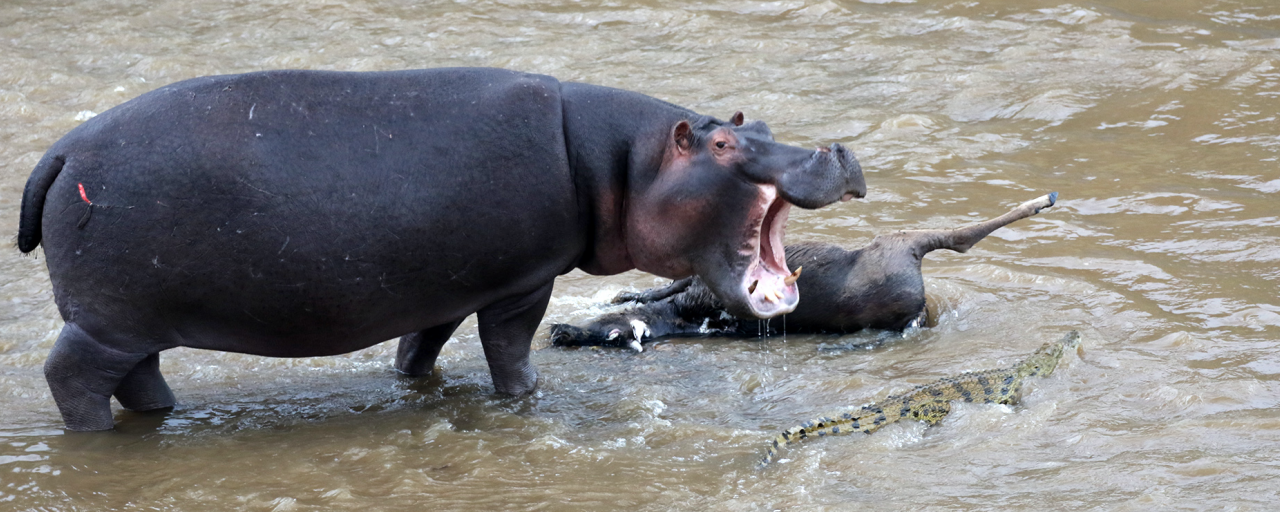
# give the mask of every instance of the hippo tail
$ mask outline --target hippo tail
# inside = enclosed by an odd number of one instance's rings
[[[65,164],[65,157],[58,155],[52,155],[46,154],[35,167],[24,188],[20,213],[19,228],[17,239],[18,249],[23,253],[28,253],[32,251],[40,244],[42,237],[42,220],[46,194],[62,170]]]
[[[1058,192],[1053,192],[1021,204],[1007,213],[993,219],[950,230],[930,230],[906,231],[905,233],[912,235],[916,244],[917,254],[922,257],[929,252],[939,249],[948,249],[962,254],[988,235],[998,229],[1019,220],[1033,216],[1056,203]]]

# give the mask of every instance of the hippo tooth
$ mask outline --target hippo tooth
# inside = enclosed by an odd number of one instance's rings
[[[797,281],[801,274],[803,268],[802,266],[797,268],[794,272],[785,278],[784,279],[784,283],[787,285],[792,285]]]
[[[621,335],[621,331],[618,329],[613,329],[607,336],[607,340],[612,340],[616,339]]]
[[[637,353],[643,352],[643,348],[640,341],[636,340],[631,340],[628,345],[630,349],[631,349]]]
[[[753,294],[759,282],[760,281],[756,280],[751,283],[751,284],[748,288],[748,294]]]

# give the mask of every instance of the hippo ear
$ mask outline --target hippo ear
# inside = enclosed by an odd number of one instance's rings
[[[672,131],[672,138],[679,150],[683,152],[687,152],[691,150],[693,143],[693,138],[692,129],[690,123],[685,120],[680,120],[674,127]]]
[[[736,126],[742,126],[744,122],[744,116],[742,112],[738,110],[731,118],[731,122]]]

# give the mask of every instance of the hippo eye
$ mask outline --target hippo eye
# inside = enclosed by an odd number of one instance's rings
[[[716,143],[716,147],[720,149],[724,149],[727,145],[725,141],[717,141]]]

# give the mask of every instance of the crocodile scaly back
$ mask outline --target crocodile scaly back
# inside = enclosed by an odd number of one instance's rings
[[[788,429],[773,439],[760,463],[761,468],[773,461],[782,446],[810,438],[861,432],[869,434],[888,424],[904,419],[911,419],[933,424],[938,422],[950,412],[951,402],[956,401],[1012,405],[1020,400],[1024,378],[1031,376],[1045,377],[1052,373],[1067,350],[1078,348],[1081,338],[1077,331],[1071,331],[1059,341],[1045,344],[1021,363],[1010,368],[966,373],[917,387],[908,393],[889,397],[882,401],[849,411],[829,414]]]

